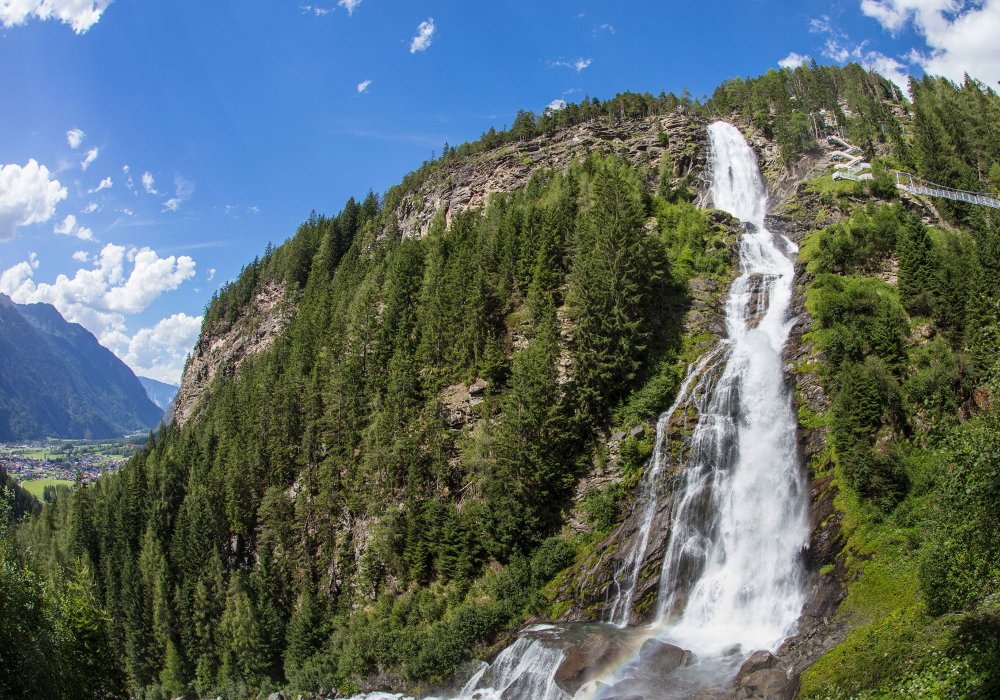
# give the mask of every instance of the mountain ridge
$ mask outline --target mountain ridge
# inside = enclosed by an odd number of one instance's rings
[[[0,340],[0,362],[4,367],[0,388],[3,398],[0,423],[0,439],[8,440],[53,437],[82,438],[107,438],[148,429],[156,425],[163,413],[149,399],[134,373],[109,350],[100,345],[91,333],[78,324],[66,322],[55,308],[48,304],[20,305],[0,294],[0,322],[2,329]]]

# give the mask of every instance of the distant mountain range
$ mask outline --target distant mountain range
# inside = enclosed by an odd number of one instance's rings
[[[74,438],[111,438],[156,427],[164,412],[149,397],[136,375],[109,350],[100,345],[91,333],[78,324],[67,322],[52,305],[45,304],[20,305],[0,293],[0,442],[49,437]]]
[[[162,411],[166,411],[173,401],[177,394],[179,386],[166,383],[150,378],[136,375],[145,390],[150,400],[159,407]]]

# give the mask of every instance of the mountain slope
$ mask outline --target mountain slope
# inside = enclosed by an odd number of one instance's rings
[[[997,290],[984,285],[949,296],[948,279],[994,279],[1000,272],[996,220],[964,205],[939,207],[947,219],[910,197],[900,205],[886,166],[912,168],[928,179],[958,185],[989,171],[993,94],[978,87],[920,84],[912,107],[889,83],[861,68],[802,68],[724,84],[706,106],[666,96],[623,95],[536,118],[520,114],[513,129],[449,151],[379,198],[351,199],[337,217],[311,216],[288,241],[253,261],[210,304],[178,406],[179,419],[115,476],[58,503],[24,530],[25,540],[55,561],[90,558],[135,688],[206,695],[285,683],[296,690],[398,688],[445,680],[469,656],[486,657],[528,618],[601,619],[634,499],[652,445],[651,424],[672,401],[686,365],[725,331],[719,306],[734,271],[737,225],[726,215],[701,210],[706,120],[723,114],[748,134],[780,203],[784,234],[803,243],[795,341],[786,376],[798,383],[801,438],[812,481],[814,531],[808,559],[811,598],[798,636],[780,654],[816,696],[866,693],[896,695],[910,670],[901,666],[925,630],[943,630],[939,647],[961,640],[952,616],[988,628],[996,567],[988,555],[995,530],[995,472],[949,467],[968,460],[967,432],[995,453],[987,342],[997,330]],[[817,170],[831,165],[820,139],[842,133],[880,160],[872,183],[835,183]],[[970,581],[943,556],[963,537],[983,577]],[[981,142],[972,150],[949,133],[956,121],[941,118],[961,105]],[[912,289],[914,253],[903,233],[920,234],[920,271],[937,282],[923,295]],[[908,636],[885,657],[868,658],[865,642],[887,645],[902,614]],[[955,521],[964,493],[983,527],[970,532]],[[639,580],[643,602],[653,604],[657,561],[650,561]],[[926,586],[915,572],[914,555],[927,560]],[[924,325],[942,338],[930,348],[921,343]],[[923,503],[934,503],[934,519],[921,519]],[[974,324],[954,310],[976,307]],[[874,280],[838,280],[859,271]],[[926,223],[963,233],[942,235]]]
[[[45,304],[18,305],[0,294],[0,415],[0,441],[51,437],[82,438],[114,437],[155,426],[163,412],[148,399],[135,374],[80,325],[66,322],[52,306]]]
[[[173,385],[149,378],[137,375],[137,378],[140,382],[150,400],[158,407],[162,410],[166,411],[176,396],[180,386]]]

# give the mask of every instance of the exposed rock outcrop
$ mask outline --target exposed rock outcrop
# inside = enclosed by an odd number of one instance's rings
[[[611,121],[596,119],[526,141],[511,143],[492,151],[462,159],[456,164],[436,172],[414,192],[407,194],[397,211],[398,228],[404,237],[424,237],[435,215],[443,209],[447,224],[456,213],[485,206],[492,194],[511,192],[526,184],[535,172],[544,168],[564,170],[574,161],[593,153],[617,154],[637,166],[647,165],[654,180],[664,153],[669,153],[675,179],[696,183],[705,165],[706,139],[702,122],[682,113],[661,116]]]
[[[273,281],[262,287],[252,302],[242,310],[234,322],[224,329],[204,329],[186,365],[174,409],[175,419],[179,425],[183,425],[195,416],[208,396],[211,383],[220,372],[226,377],[235,376],[241,364],[247,359],[267,350],[287,324],[293,312],[291,305],[286,302],[283,286]]]

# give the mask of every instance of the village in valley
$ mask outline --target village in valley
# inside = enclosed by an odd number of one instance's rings
[[[0,442],[0,465],[22,486],[40,500],[44,499],[45,487],[72,486],[78,481],[83,484],[91,483],[104,474],[113,472],[122,466],[128,458],[146,442],[147,435],[134,435],[114,440],[69,440],[53,439],[5,444]]]

